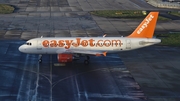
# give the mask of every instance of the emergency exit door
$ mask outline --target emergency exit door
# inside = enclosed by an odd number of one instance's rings
[[[131,40],[127,39],[129,40],[126,40],[126,49],[131,49]]]

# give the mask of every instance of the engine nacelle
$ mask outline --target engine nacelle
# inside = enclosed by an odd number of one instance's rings
[[[58,56],[57,57],[59,62],[62,63],[72,62],[73,59],[73,55],[71,54],[58,54]]]

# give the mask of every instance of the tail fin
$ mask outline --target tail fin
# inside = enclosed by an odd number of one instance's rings
[[[135,30],[131,35],[130,35],[126,37],[135,38],[152,38],[153,36],[156,25],[157,20],[159,12],[150,12],[146,17],[141,23]]]

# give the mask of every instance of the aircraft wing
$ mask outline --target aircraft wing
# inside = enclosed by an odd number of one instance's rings
[[[70,49],[66,50],[59,50],[56,52],[60,54],[63,53],[73,53],[86,54],[92,55],[101,56],[101,55],[106,56],[107,51],[106,53],[106,51],[102,52],[104,51],[100,51],[86,50],[81,50],[73,49]]]

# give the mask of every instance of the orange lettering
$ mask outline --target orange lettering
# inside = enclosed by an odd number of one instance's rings
[[[102,41],[104,40],[98,40],[97,45],[96,43],[96,48],[97,46],[102,47],[103,46]]]
[[[121,40],[97,40],[96,43],[94,39],[84,40],[81,41],[81,38],[76,38],[76,42],[72,42],[75,40],[61,40],[55,41],[57,40],[53,40],[47,41],[49,40],[44,40],[42,43],[43,47],[58,47],[56,46],[61,47],[65,47],[63,48],[68,49],[72,46],[71,45],[75,47],[77,47],[81,45],[83,47],[87,47],[89,45],[90,47],[94,47],[96,44],[96,47],[104,47],[102,46],[106,47],[110,47],[112,44],[112,48],[114,46],[118,47],[116,46],[120,46],[120,48],[123,43],[121,43]]]
[[[82,40],[81,44],[84,48],[85,47],[88,45],[88,41],[86,40]]]
[[[69,49],[73,41],[74,40],[65,40],[66,44],[65,48],[68,49]]]
[[[57,43],[56,40],[49,41],[52,43],[50,43],[50,47],[57,47]]]
[[[64,41],[62,40],[60,40],[58,41],[59,47],[63,47],[64,45]]]
[[[49,45],[49,41],[48,40],[44,40],[42,43],[42,44],[44,47],[48,47]]]
[[[78,42],[71,44],[75,47],[77,47],[81,44],[80,43],[81,38],[76,38],[76,41]]]
[[[96,40],[90,39],[89,42],[91,47],[95,46],[94,45],[93,42]]]
[[[121,47],[121,41],[119,40],[112,40],[112,46],[115,44],[117,48],[117,46],[119,42]]]
[[[111,45],[111,41],[109,40],[105,40],[104,43],[105,46],[108,47]]]

